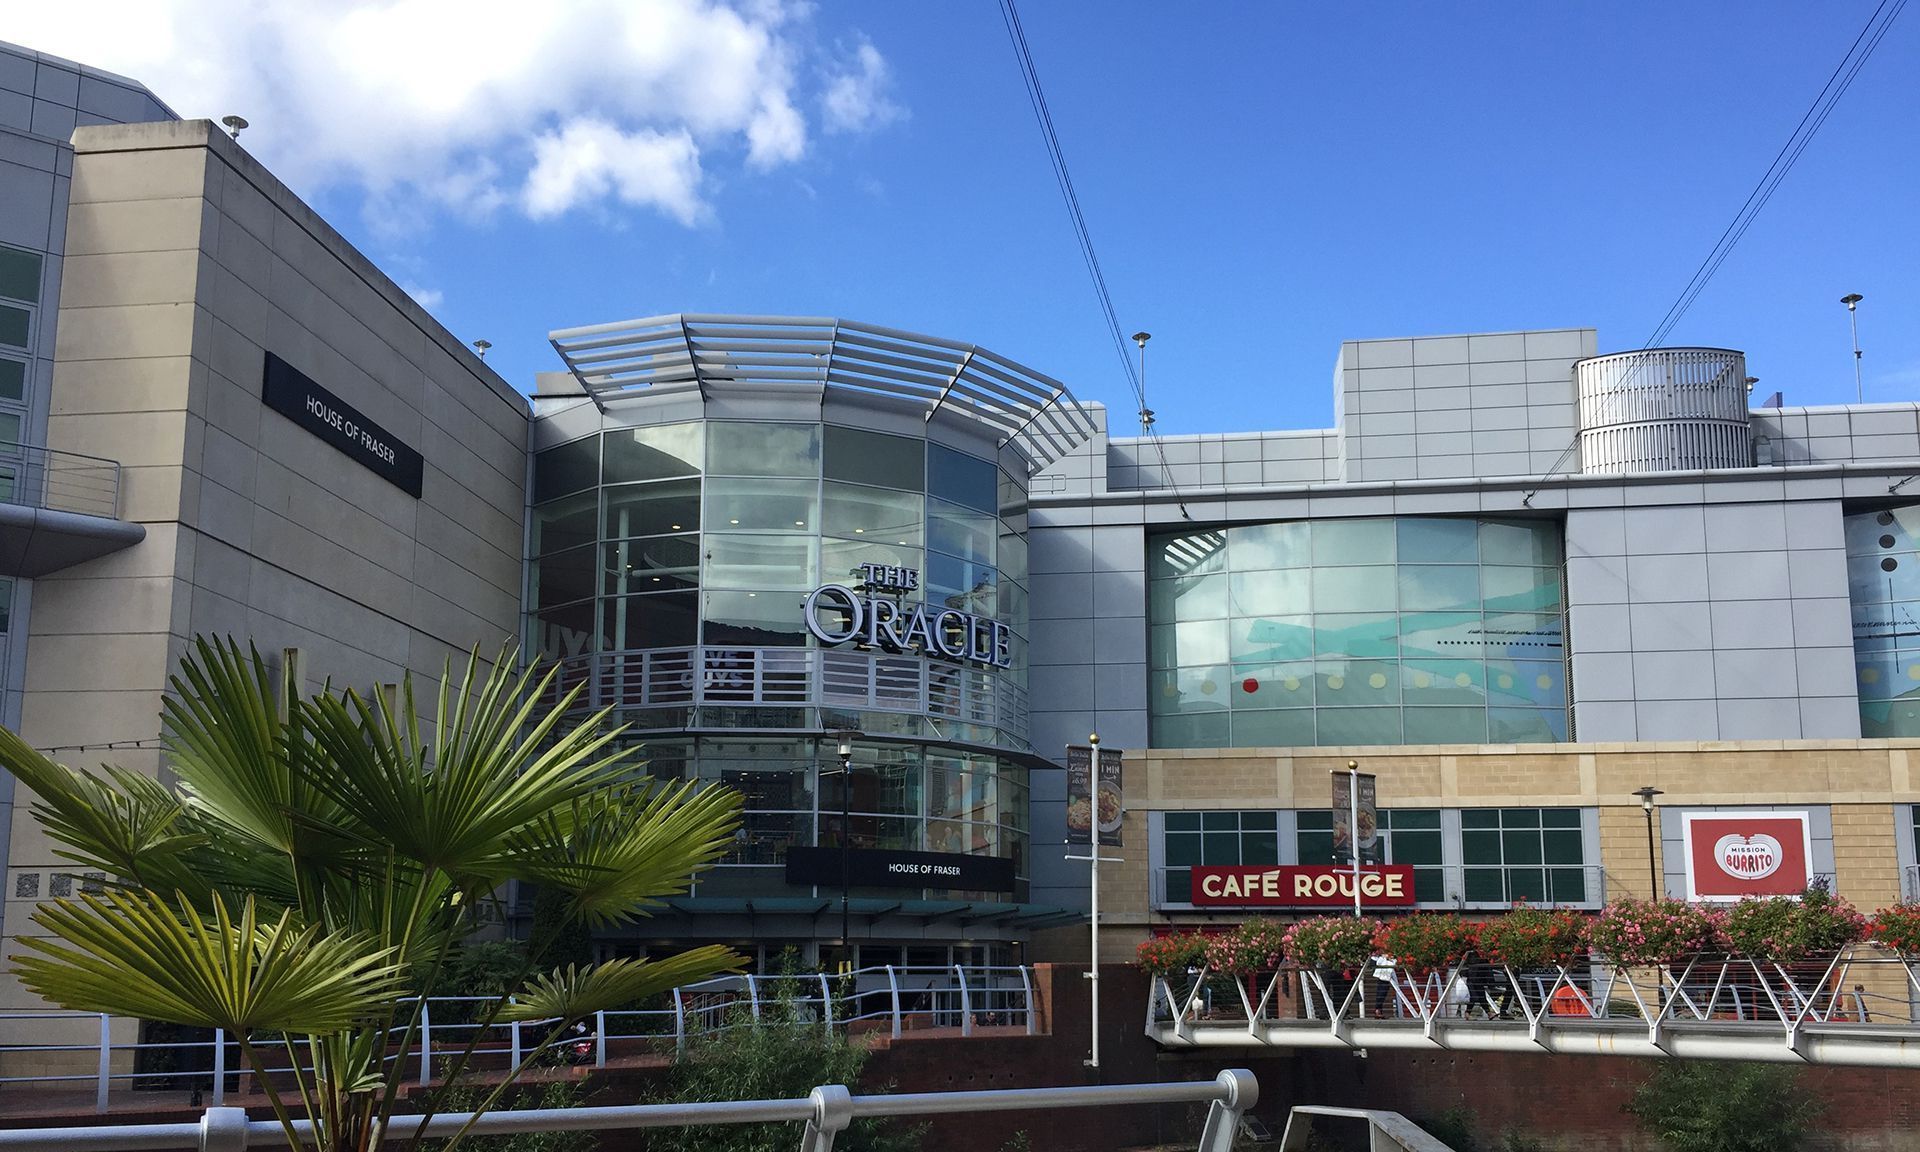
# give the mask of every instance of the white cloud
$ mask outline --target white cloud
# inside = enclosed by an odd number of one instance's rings
[[[903,117],[905,110],[891,100],[888,93],[891,83],[890,69],[882,54],[863,36],[850,55],[830,76],[821,100],[826,127],[831,132],[858,132],[874,130]]]
[[[9,6],[0,20],[0,37],[136,77],[184,115],[214,118],[237,112],[253,122],[242,143],[304,194],[339,185],[364,189],[374,212],[401,219],[424,208],[480,217],[512,205],[542,218],[609,200],[654,210],[691,225],[708,216],[701,189],[710,172],[735,163],[759,173],[803,160],[810,146],[801,75],[817,77],[811,6],[796,0],[578,0],[549,4],[499,0],[70,0]],[[864,39],[849,63],[824,77],[823,116],[833,131],[877,128],[900,113],[886,96],[887,64]]]
[[[443,290],[422,287],[408,282],[402,282],[400,286],[417,304],[430,312],[440,307],[444,300]]]

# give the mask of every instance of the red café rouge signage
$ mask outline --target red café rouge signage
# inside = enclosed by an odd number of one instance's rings
[[[1196,866],[1191,869],[1191,902],[1197,906],[1353,907],[1355,874],[1350,867],[1292,865],[1244,866]],[[1364,866],[1359,877],[1362,906],[1409,907],[1415,904],[1413,867],[1409,865]]]
[[[1751,896],[1797,895],[1806,890],[1811,878],[1809,824],[1805,812],[1757,812],[1749,813],[1683,813],[1688,899],[1712,901],[1730,901]]]

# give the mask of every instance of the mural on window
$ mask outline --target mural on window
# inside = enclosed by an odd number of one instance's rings
[[[1844,526],[1862,737],[1903,737],[1920,735],[1920,505],[1846,516]]]
[[[1405,518],[1282,522],[1155,537],[1149,542],[1150,734],[1156,748],[1566,741],[1568,734],[1561,531],[1557,523],[1449,518]]]

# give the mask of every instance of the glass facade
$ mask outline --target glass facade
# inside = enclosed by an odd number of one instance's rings
[[[993,748],[1027,751],[1025,486],[991,461],[928,440],[832,424],[706,421],[611,429],[536,453],[529,521],[528,646],[544,659],[560,661],[564,685],[585,684],[587,705],[613,705],[647,740],[655,775],[720,780],[746,796],[745,824],[735,853],[697,882],[696,897],[806,895],[786,888],[782,867],[787,846],[839,846],[994,855],[1014,860],[1020,892],[972,894],[986,900],[1024,899],[1028,853],[1028,769]],[[863,563],[911,568],[921,572],[920,588],[902,597],[998,620],[1010,628],[1012,667],[998,668],[819,642],[804,626],[803,600],[821,583],[860,584]],[[812,734],[844,728],[860,730],[851,782],[841,777],[832,745],[822,748]],[[688,730],[754,730],[754,737],[680,736]],[[916,899],[922,894],[893,888],[876,894]]]
[[[1550,742],[1569,739],[1562,534],[1554,522],[1432,517],[1280,522],[1152,537],[1148,543],[1151,741],[1163,748]]]
[[[1920,505],[1845,516],[1844,528],[1862,737],[1907,737],[1920,735]]]

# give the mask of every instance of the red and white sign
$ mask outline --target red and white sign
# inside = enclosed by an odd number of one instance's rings
[[[1201,906],[1353,907],[1355,874],[1350,867],[1280,865],[1272,866],[1196,866],[1191,869],[1191,903]],[[1364,866],[1358,877],[1362,906],[1383,907],[1409,907],[1415,905],[1413,868],[1409,865]]]
[[[1751,896],[1798,895],[1806,890],[1811,879],[1811,848],[1808,815],[1804,812],[1756,812],[1752,813],[1684,813],[1683,819],[1688,899],[1700,901],[1732,901]]]

